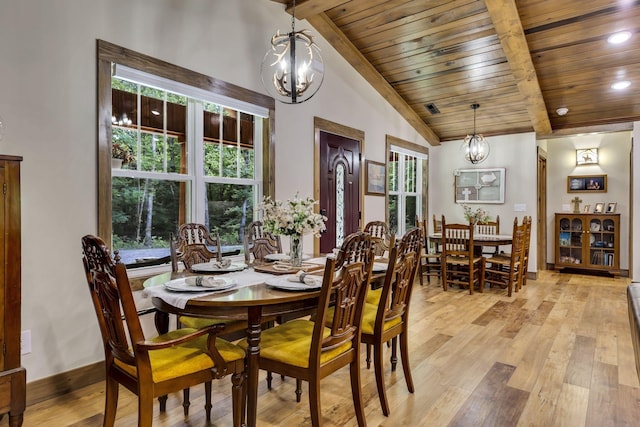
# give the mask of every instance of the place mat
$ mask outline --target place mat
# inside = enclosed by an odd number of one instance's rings
[[[254,270],[258,272],[268,273],[276,275],[291,274],[300,271],[308,272],[315,271],[323,270],[325,266],[311,263],[302,263],[302,265],[297,267],[291,266],[290,264],[282,262],[277,262],[275,263],[264,264],[258,265],[254,265]]]

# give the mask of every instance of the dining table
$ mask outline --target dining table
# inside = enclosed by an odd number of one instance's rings
[[[293,291],[280,289],[268,284],[273,283],[277,275],[264,272],[264,268],[252,266],[238,271],[225,273],[224,277],[233,282],[233,286],[225,290],[209,292],[176,292],[167,288],[166,283],[197,274],[192,272],[166,272],[150,277],[143,282],[143,296],[151,299],[153,306],[158,310],[155,315],[155,324],[159,333],[167,332],[169,327],[169,314],[182,315],[206,318],[247,320],[246,336],[247,342],[246,384],[247,396],[246,417],[248,427],[256,427],[260,342],[260,337],[263,324],[273,321],[279,316],[295,313],[305,313],[317,307],[320,289],[315,288]],[[327,257],[311,258],[305,262],[311,274],[322,276]],[[384,276],[384,271],[377,271],[377,277]],[[383,263],[377,261],[378,269],[382,268]],[[318,268],[310,266],[315,263]],[[292,268],[291,273],[297,272]]]
[[[475,247],[474,251],[481,254],[483,246],[489,246],[496,247],[496,251],[499,246],[511,245],[513,241],[513,236],[509,234],[475,234],[474,232],[473,239],[474,247]],[[428,235],[429,240],[432,241],[438,245],[440,245],[442,240],[442,233],[433,233]]]

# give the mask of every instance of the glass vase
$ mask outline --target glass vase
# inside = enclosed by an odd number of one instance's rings
[[[302,235],[291,235],[290,238],[290,253],[289,253],[291,265],[295,267],[298,267],[302,265],[302,256],[303,250]]]

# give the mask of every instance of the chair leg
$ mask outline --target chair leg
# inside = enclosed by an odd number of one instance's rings
[[[366,365],[367,369],[370,369],[371,359],[371,344],[366,344]]]
[[[151,427],[153,418],[153,397],[150,393],[146,393],[142,389],[138,398],[138,427]]]
[[[159,404],[160,412],[166,412],[166,404],[168,396],[166,395],[162,395],[164,396],[159,396],[158,399]]]
[[[394,337],[391,341],[391,355],[390,360],[391,364],[392,372],[395,372],[397,365],[398,358],[397,357],[397,337]],[[389,344],[389,340],[387,343]]]
[[[419,266],[418,271],[420,278],[420,286],[423,286],[423,283],[424,267],[421,260],[419,260]]]
[[[298,379],[296,379],[296,388],[295,392],[296,396],[296,402],[298,402],[298,404],[301,400],[302,390],[302,380]]]
[[[410,393],[414,393],[414,387],[409,363],[408,340],[408,334],[405,329],[400,336],[400,350],[403,369],[404,374],[407,387]]]
[[[244,373],[235,373],[231,375],[232,389],[232,400],[233,422],[233,427],[241,427],[244,423],[245,401],[245,392]],[[210,421],[208,417],[206,421]]]
[[[271,371],[267,371],[266,378],[268,391],[272,389],[272,373]]]
[[[105,413],[103,425],[105,427],[113,427],[115,423],[115,419],[117,408],[119,389],[119,385],[117,381],[112,378],[106,378],[105,405]]]
[[[184,416],[188,416],[190,404],[190,390],[191,389],[187,388],[183,390],[183,405],[182,403],[183,408]]]
[[[359,427],[366,427],[366,421],[364,413],[364,406],[362,398],[361,390],[360,367],[360,359],[357,355],[359,353],[356,353],[356,356],[353,360],[350,365],[350,376],[352,393],[354,405],[355,412]]]
[[[209,421],[211,420],[211,415],[212,405],[211,401],[212,391],[212,382],[210,381],[206,381],[204,387],[205,385],[205,408],[206,420]]]
[[[318,378],[313,378],[309,380],[309,401],[311,418],[311,422],[313,427],[317,427],[321,426],[321,414],[320,391],[320,384]]]
[[[388,402],[386,397],[386,393],[384,380],[383,357],[383,346],[377,343],[374,347],[374,367],[377,387],[379,398],[381,405],[382,411],[385,416],[389,416],[389,407]]]

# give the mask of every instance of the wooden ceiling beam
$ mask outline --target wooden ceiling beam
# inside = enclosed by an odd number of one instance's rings
[[[296,1],[295,14],[296,18],[301,20],[309,18],[346,3],[348,3],[352,0],[306,0],[304,1]],[[290,15],[292,12],[291,1],[288,1],[286,10]]]
[[[552,130],[547,110],[528,46],[517,8],[514,0],[485,0],[486,7],[492,20],[508,62],[511,68],[519,90],[523,97],[535,132],[539,134],[550,134]]]
[[[347,62],[370,83],[375,90],[400,113],[415,130],[432,145],[440,145],[440,138],[420,117],[395,90],[331,20],[324,12],[307,18],[309,22]],[[296,5],[296,17],[297,13],[298,5]],[[322,0],[312,0],[318,2]]]

